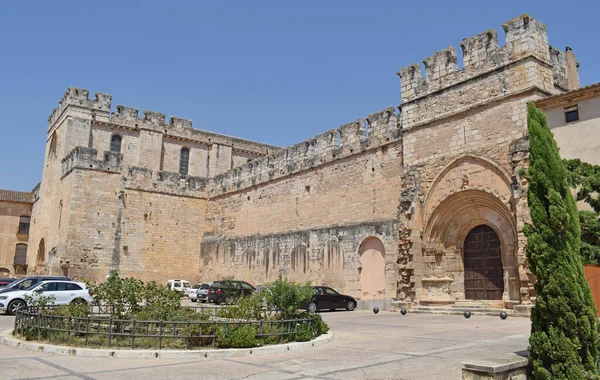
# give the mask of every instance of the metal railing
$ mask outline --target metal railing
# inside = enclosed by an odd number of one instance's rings
[[[14,335],[29,340],[45,341],[51,343],[90,347],[155,348],[161,349],[166,348],[192,349],[229,346],[226,340],[230,339],[229,347],[240,347],[244,345],[243,340],[253,333],[255,339],[260,345],[282,343],[293,340],[299,331],[316,328],[317,316],[296,319],[228,320],[218,317],[219,308],[210,308],[194,307],[198,312],[202,309],[213,309],[211,319],[199,321],[190,320],[184,321],[167,321],[124,319],[113,318],[111,306],[91,306],[89,315],[85,317],[54,315],[52,306],[42,307],[29,307],[17,311],[15,318]],[[266,309],[264,313],[273,313]]]

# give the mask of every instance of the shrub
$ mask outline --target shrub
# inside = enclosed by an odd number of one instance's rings
[[[595,364],[598,359],[598,336],[593,299],[584,274],[580,254],[580,225],[576,205],[567,182],[567,174],[544,114],[533,105],[528,104],[528,129],[530,141],[530,165],[527,175],[529,182],[527,196],[533,225],[526,225],[524,231],[528,239],[527,257],[531,270],[536,276],[536,304],[532,311],[532,330],[530,338],[530,362],[532,377],[536,379],[585,379],[598,378],[598,371]]]
[[[263,308],[263,302],[262,295],[258,293],[255,293],[247,297],[241,297],[235,300],[234,304],[230,307],[224,308],[219,311],[219,317],[231,319],[250,321],[251,320],[260,320]]]
[[[276,281],[268,285],[264,291],[259,294],[263,295],[269,307],[279,310],[281,313],[283,318],[293,318],[303,306],[311,300],[314,294],[314,290],[310,285],[310,283],[303,284],[299,284],[284,278],[280,275]]]
[[[260,342],[256,338],[256,330],[252,325],[248,324],[242,325],[228,325],[228,327],[220,324],[217,330],[216,345],[220,348],[248,348],[260,346]]]
[[[88,288],[93,295],[95,303],[100,304],[113,305],[113,310],[115,318],[122,319],[127,318],[133,313],[139,311],[144,289],[143,282],[132,277],[126,278],[121,278],[116,270],[112,270],[109,275],[106,281],[100,284],[87,284]]]

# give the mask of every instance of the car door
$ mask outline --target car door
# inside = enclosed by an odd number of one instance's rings
[[[56,285],[57,300],[56,304],[67,304],[71,303],[71,301],[77,297],[77,293],[74,284],[63,282],[57,282]]]
[[[319,309],[327,309],[331,307],[330,299],[328,297],[325,293],[323,287],[315,287],[315,293],[314,298],[317,304]]]
[[[330,308],[337,308],[342,307],[342,298],[339,293],[336,292],[336,291],[331,288],[327,287],[323,287],[324,292],[325,296],[329,302]]]
[[[56,282],[45,282],[33,291],[34,295],[35,293],[34,298],[42,297],[53,298],[48,304],[58,304],[59,302],[60,296],[56,290]],[[42,291],[38,294],[38,289]]]

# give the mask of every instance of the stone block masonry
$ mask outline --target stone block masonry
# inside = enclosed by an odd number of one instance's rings
[[[191,281],[214,281],[230,275],[257,285],[274,280],[280,273],[293,280],[328,285],[360,299],[397,298],[407,303],[449,303],[473,299],[508,307],[534,303],[533,279],[525,258],[526,241],[522,229],[529,220],[526,197],[527,181],[518,174],[528,165],[525,104],[579,85],[573,51],[560,52],[549,45],[545,25],[524,14],[503,24],[507,44],[499,46],[497,32],[492,29],[461,41],[464,66],[459,68],[457,50],[452,45],[423,59],[424,67],[416,63],[401,69],[401,102],[398,114],[392,106],[283,149],[278,147],[194,129],[190,120],[145,110],[117,105],[111,114],[112,96],[98,93],[90,100],[88,90],[69,88],[49,120],[44,171],[32,214],[33,220],[29,260],[37,270],[102,280],[111,268],[149,281],[183,277]]]

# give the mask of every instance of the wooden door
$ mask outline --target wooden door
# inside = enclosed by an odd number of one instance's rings
[[[465,280],[464,282],[466,299],[483,300],[501,300],[504,288],[503,273],[500,244],[499,238],[495,231],[490,227],[486,225],[481,225],[474,228],[470,231],[465,239],[463,251],[464,257]]]

